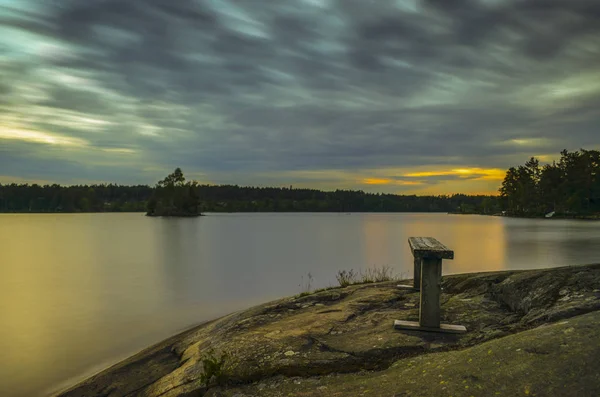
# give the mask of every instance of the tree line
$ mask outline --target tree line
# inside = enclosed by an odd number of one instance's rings
[[[182,172],[179,168],[152,187],[145,185],[128,186],[111,184],[77,185],[73,186],[26,184],[0,184],[0,212],[6,213],[105,212],[146,212],[150,215],[171,215],[182,216],[197,215],[201,212],[441,212],[495,214],[501,211],[513,216],[541,216],[550,212],[566,216],[600,214],[600,151],[580,149],[572,152],[562,150],[560,160],[542,166],[539,160],[533,157],[523,165],[509,168],[499,190],[500,196],[470,195],[463,194],[428,196],[386,194],[351,190],[320,191],[315,189],[275,187],[246,187],[234,185],[201,185],[195,182],[186,182]]]
[[[153,187],[143,185],[129,186],[111,184],[64,186],[57,185],[15,184],[0,185],[0,212],[146,212],[150,215],[196,215],[200,212],[448,212],[492,214],[501,210],[496,196],[472,196],[463,194],[427,196],[384,194],[350,190],[323,191],[312,189],[265,187],[243,187],[235,185],[200,185],[194,182],[185,182],[182,170],[178,169]]]
[[[538,216],[552,212],[565,216],[594,214],[600,212],[600,152],[596,150],[588,150],[583,149],[576,151],[562,150],[560,160],[541,166],[539,160],[533,157],[524,164],[517,167],[511,167],[507,172],[500,190],[500,198],[502,207],[509,215],[524,216]]]

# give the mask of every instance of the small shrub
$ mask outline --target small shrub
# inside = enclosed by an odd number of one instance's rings
[[[367,277],[363,276],[363,282],[378,282],[391,281],[397,279],[393,276],[393,272],[391,266],[384,265],[384,266],[372,268],[368,268],[365,272]]]
[[[343,270],[339,271],[336,275],[336,279],[341,287],[345,287],[355,283],[357,282],[357,279],[358,273],[356,272],[352,269],[348,270],[350,271]]]
[[[367,269],[363,271],[361,269],[360,274],[360,278],[359,282],[362,283],[371,283],[375,282],[375,272],[373,268],[367,268]]]
[[[211,384],[215,383],[218,385],[222,385],[226,381],[227,375],[227,362],[229,358],[227,353],[222,353],[219,357],[215,354],[214,350],[210,349],[203,356],[201,360],[203,367],[203,371],[200,375],[201,382],[207,387]]]

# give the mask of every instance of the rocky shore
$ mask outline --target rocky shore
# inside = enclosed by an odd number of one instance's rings
[[[466,325],[468,333],[460,335],[397,331],[392,328],[393,320],[418,320],[419,293],[396,287],[397,282],[354,285],[271,302],[209,322],[160,343],[64,392],[60,396],[228,396],[232,397],[269,396],[592,396],[600,394],[600,264],[539,270],[467,274],[443,277],[442,322]],[[205,386],[202,381],[203,359],[209,350],[228,353],[224,384]]]

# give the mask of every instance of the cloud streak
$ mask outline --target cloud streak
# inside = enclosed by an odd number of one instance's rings
[[[10,152],[12,161],[3,163],[2,176],[69,182],[75,180],[108,180],[116,175],[112,167],[122,167],[116,182],[152,182],[175,165],[214,183],[301,185],[329,188],[346,187],[397,192],[476,192],[496,190],[499,171],[532,155],[550,155],[564,148],[599,147],[600,76],[595,65],[600,64],[600,5],[595,1],[429,0],[425,1],[301,0],[262,1],[186,0],[20,1],[2,0],[0,8],[0,156]],[[45,152],[39,146],[52,145],[47,136],[59,142],[78,142],[79,149]],[[457,169],[480,170],[467,176],[453,173]],[[411,172],[439,172],[410,179]]]

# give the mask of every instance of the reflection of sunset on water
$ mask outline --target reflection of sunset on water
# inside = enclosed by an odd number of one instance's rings
[[[447,242],[455,252],[455,260],[444,263],[445,273],[463,273],[502,270],[506,270],[507,266],[505,259],[505,241],[504,226],[501,218],[485,219],[485,222],[480,222],[477,217],[464,217],[453,225],[452,239]]]
[[[336,285],[335,273],[340,270],[363,270],[369,267],[390,266],[395,275],[413,278],[413,260],[407,241],[409,237],[428,236],[435,237],[455,252],[455,260],[443,260],[443,274],[538,268],[600,261],[599,231],[596,223],[561,220],[543,220],[427,213],[346,214],[342,213],[297,214],[213,214],[197,219],[153,219],[136,214],[37,214],[0,216],[0,311],[3,321],[0,331],[0,348],[4,359],[0,364],[0,391],[13,390],[2,395],[40,395],[33,390],[49,390],[99,369],[200,321],[212,319],[252,305],[299,293],[311,273],[313,289]]]
[[[465,216],[454,216],[435,214],[411,214],[383,215],[373,214],[363,218],[361,223],[364,237],[364,266],[374,266],[389,265],[393,266],[397,274],[404,273],[412,278],[412,257],[408,248],[407,241],[409,237],[435,237],[455,251],[455,261],[444,261],[443,274],[501,270],[507,268],[505,253],[506,246],[503,219],[491,217]]]
[[[410,237],[435,237],[455,252],[455,259],[444,261],[443,268],[443,274],[447,274],[502,270],[506,268],[505,257],[505,242],[504,227],[502,218],[473,216],[455,216],[447,215],[441,218],[439,214],[409,214],[410,222],[403,223],[403,236],[402,243],[408,247],[406,241]]]
[[[393,242],[393,228],[395,227],[379,217],[374,216],[369,219],[364,221],[363,231],[365,248],[363,254],[365,266],[379,266],[399,263],[399,258],[395,255],[394,244],[398,242]]]

